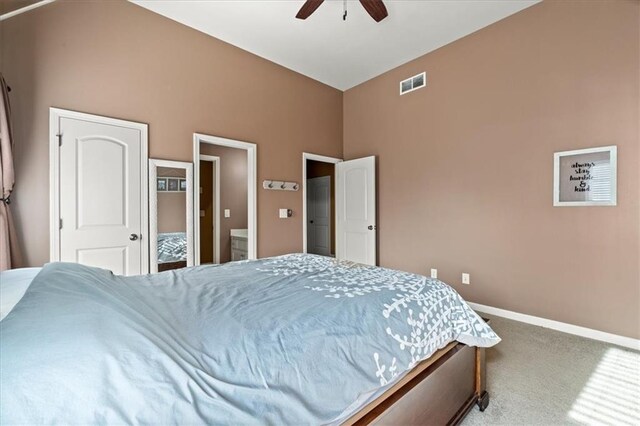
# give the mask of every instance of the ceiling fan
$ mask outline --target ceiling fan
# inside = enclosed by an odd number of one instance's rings
[[[363,7],[376,22],[379,22],[388,16],[387,10],[382,0],[359,0]],[[306,0],[296,16],[296,18],[304,20],[310,16],[325,0]],[[345,8],[343,17],[346,21],[346,0],[345,3]]]

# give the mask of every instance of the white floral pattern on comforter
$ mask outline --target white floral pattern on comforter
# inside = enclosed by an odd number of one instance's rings
[[[450,286],[415,274],[345,263],[314,255],[288,255],[275,258],[194,267],[143,276],[121,277],[100,269],[73,264],[56,263],[45,265],[16,306],[0,323],[1,342],[0,347],[0,424],[323,424],[339,422],[418,362],[454,339],[470,345],[492,346],[500,340]]]

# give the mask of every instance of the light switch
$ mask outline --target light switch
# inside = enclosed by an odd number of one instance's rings
[[[200,210],[200,217],[204,217],[205,215],[205,210]]]
[[[230,218],[231,215],[230,210],[231,209],[224,209],[224,217],[226,218]]]
[[[437,269],[433,268],[432,267],[430,274],[431,278],[436,279],[438,278],[438,273]]]
[[[279,209],[279,218],[286,218],[291,217],[292,213],[290,209]]]
[[[462,273],[462,284],[465,284],[469,285],[470,283],[470,274],[466,273]]]

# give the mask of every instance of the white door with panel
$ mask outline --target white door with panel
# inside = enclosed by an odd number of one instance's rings
[[[52,124],[58,126],[57,130],[60,140],[59,151],[59,210],[60,218],[59,241],[59,260],[106,268],[119,275],[136,275],[148,271],[145,257],[143,228],[146,205],[143,201],[146,170],[142,165],[146,160],[146,126],[135,123],[135,127],[127,127],[125,121],[117,125],[107,124],[110,119],[96,117],[95,121],[89,116],[81,118],[59,116]]]
[[[336,218],[337,224],[336,257],[341,260],[346,260],[364,264],[376,265],[376,236],[377,232],[376,215],[375,157],[371,156],[364,158],[347,161],[336,164]]]
[[[331,176],[324,176],[315,178],[307,179],[307,252],[309,253],[327,256],[331,255]]]

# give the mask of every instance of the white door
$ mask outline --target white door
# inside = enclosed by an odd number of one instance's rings
[[[376,265],[376,215],[375,158],[374,156],[354,160],[346,161],[336,164],[336,218],[337,224],[336,257],[341,260],[347,260],[363,264]]]
[[[327,256],[331,255],[331,176],[325,176],[323,177],[312,178],[307,180],[307,252],[309,253]]]
[[[105,124],[110,120],[97,117],[95,121],[89,115],[82,118],[59,116],[56,122],[61,141],[59,148],[59,260],[106,268],[119,275],[131,275],[140,274],[148,270],[142,245],[147,243],[142,231],[144,222],[143,195],[147,192],[142,189],[146,183],[142,177],[146,172],[142,165],[146,160],[146,130],[121,125]]]

